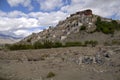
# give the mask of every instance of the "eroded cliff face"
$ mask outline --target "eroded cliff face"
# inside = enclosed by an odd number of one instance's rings
[[[67,40],[68,40],[68,35],[70,38],[70,35],[74,34],[78,34],[76,33],[80,34],[81,31],[79,30],[83,27],[85,27],[85,28],[84,32],[88,34],[95,31],[96,30],[96,26],[95,23],[97,19],[98,16],[93,14],[92,12],[93,11],[89,9],[87,10],[77,12],[74,14],[72,14],[64,20],[59,22],[55,27],[49,27],[48,29],[44,30],[41,32],[35,34],[34,32],[32,35],[31,35],[27,37],[20,41],[22,43],[33,43],[37,41],[41,41],[48,40],[55,42],[53,41],[58,41],[63,42]],[[101,20],[106,21],[111,21],[111,19],[103,18],[101,16]],[[80,41],[80,39],[78,38],[79,40],[75,39],[78,41]]]

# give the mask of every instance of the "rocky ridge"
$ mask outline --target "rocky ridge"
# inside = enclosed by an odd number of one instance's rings
[[[31,35],[27,37],[20,41],[20,43],[35,43],[36,41],[40,41],[49,40],[54,42],[55,41],[65,42],[68,41],[79,41],[92,40],[101,41],[101,39],[104,39],[106,42],[108,39],[111,40],[111,35],[107,35],[99,32],[91,33],[95,31],[97,26],[95,25],[95,21],[96,22],[98,17],[100,17],[102,21],[104,21],[111,22],[112,20],[113,19],[104,18],[96,15],[91,12],[93,11],[89,9],[87,10],[77,12],[74,14],[72,14],[64,20],[59,22],[55,27],[50,27],[47,29],[43,30],[43,31],[38,33],[34,33]],[[85,31],[81,31],[79,30],[83,27],[85,27]],[[117,37],[120,36],[119,32],[117,36],[115,36],[115,38],[119,38]],[[101,35],[103,36],[100,36]]]

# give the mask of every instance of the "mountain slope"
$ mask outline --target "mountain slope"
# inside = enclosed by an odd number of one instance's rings
[[[115,40],[119,40],[120,38],[120,31],[115,30],[117,25],[117,28],[120,28],[120,25],[117,24],[120,24],[116,21],[111,19],[101,17],[96,15],[91,12],[93,11],[89,9],[87,10],[81,11],[74,13],[76,14],[71,14],[69,18],[68,16],[65,20],[59,22],[55,27],[49,27],[49,29],[44,30],[41,32],[35,34],[34,32],[32,35],[31,35],[27,37],[20,41],[20,43],[36,43],[34,42],[39,41],[41,42],[45,40],[49,40],[54,42],[57,41],[63,42],[78,41],[82,42],[90,40],[95,40],[99,42],[100,43],[109,42],[107,41]]]

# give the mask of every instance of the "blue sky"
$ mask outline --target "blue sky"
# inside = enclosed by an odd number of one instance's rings
[[[60,9],[59,5],[58,7],[54,7],[54,9],[50,10],[44,10],[40,8],[40,6],[39,2],[43,3],[42,2],[45,0],[29,0],[31,1],[30,5],[31,4],[33,9],[29,10],[29,6],[23,6],[22,2],[20,3],[16,3],[17,5],[12,6],[10,5],[12,4],[7,2],[10,1],[10,0],[4,0],[0,0],[0,10],[5,11],[3,12],[8,12],[16,10],[21,11],[25,13],[36,12],[40,11],[43,12],[48,12],[61,10]],[[71,3],[71,0],[61,0],[62,2],[62,6],[63,6],[67,5]],[[15,0],[11,0],[11,1],[13,1]],[[22,0],[24,1],[26,0]],[[18,0],[16,0],[16,1],[17,1]],[[56,1],[57,1],[58,0],[56,0]]]
[[[104,17],[115,19],[120,19],[120,0],[0,0],[0,34],[5,34],[3,33],[10,35],[20,36],[24,37],[29,35],[34,32],[38,32],[41,31],[46,28],[50,26],[55,26],[60,20],[64,20],[67,17],[72,13],[74,13],[77,11],[79,11],[87,9],[92,9],[93,13]]]

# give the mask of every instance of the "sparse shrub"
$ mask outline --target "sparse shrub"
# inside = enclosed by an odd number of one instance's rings
[[[78,46],[82,46],[82,43],[80,42],[66,42],[65,45],[67,47]]]
[[[33,46],[29,44],[15,44],[7,46],[9,48],[7,49],[14,50],[24,50],[29,49],[33,49]]]
[[[51,78],[55,76],[55,73],[51,72],[50,71],[47,75],[47,78]]]
[[[66,42],[64,45],[60,42],[54,42],[47,40],[46,39],[43,43],[39,42],[35,42],[32,46],[32,44],[16,44],[8,45],[7,44],[6,49],[13,50],[21,50],[34,49],[40,49],[53,48],[66,47],[72,47],[79,46],[83,46],[83,47],[88,45],[89,44],[93,46],[94,47],[99,43],[96,41],[85,41],[84,44],[81,42]]]

